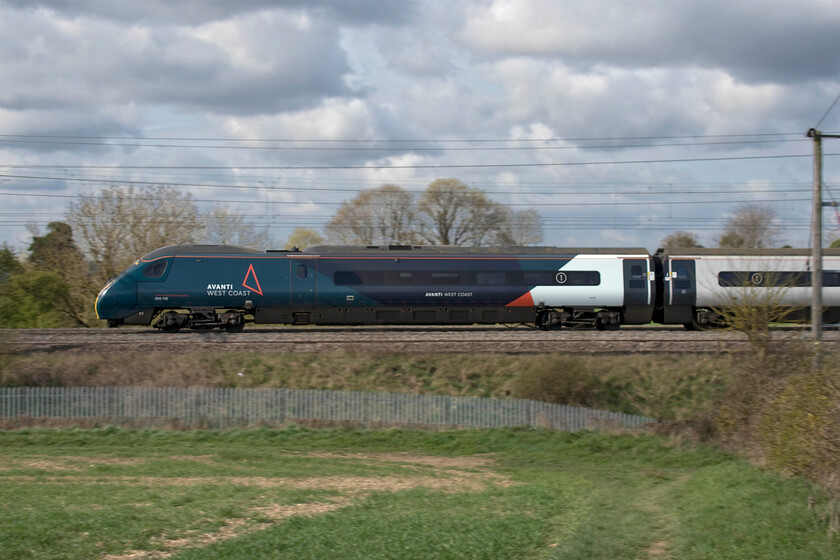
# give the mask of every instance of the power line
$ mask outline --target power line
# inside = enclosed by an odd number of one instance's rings
[[[783,155],[714,157],[634,160],[613,161],[565,162],[508,163],[392,165],[339,165],[319,166],[315,165],[305,166],[202,166],[180,165],[176,166],[150,165],[139,166],[131,165],[58,165],[36,164],[0,164],[0,167],[19,169],[50,169],[111,170],[115,169],[128,170],[146,170],[150,169],[175,170],[215,170],[219,171],[248,170],[364,170],[401,169],[460,169],[483,168],[522,168],[609,165],[710,162],[719,161],[767,160],[797,158],[810,158],[811,154],[787,154]],[[830,153],[823,156],[836,156],[840,153]]]
[[[98,140],[166,141],[205,142],[239,142],[336,143],[389,143],[393,144],[408,143],[502,143],[610,141],[645,140],[705,139],[718,138],[742,138],[791,137],[801,138],[801,132],[788,132],[784,133],[759,133],[700,135],[671,135],[592,137],[580,137],[514,138],[492,138],[452,139],[334,139],[312,138],[228,138],[206,137],[164,137],[70,135],[5,134],[0,134],[0,138],[63,139]]]
[[[698,146],[746,145],[800,142],[806,141],[801,138],[766,140],[755,140],[678,143],[583,145],[546,146],[508,146],[454,147],[405,147],[401,148],[387,147],[307,146],[261,146],[190,144],[170,144],[126,142],[115,143],[80,141],[27,139],[6,139],[0,138],[0,142],[21,144],[95,146],[112,148],[125,147],[193,149],[267,150],[278,151],[331,151],[354,152],[389,151],[401,150],[415,152],[511,151],[585,150],[598,149],[619,149]]]
[[[358,188],[346,187],[325,187],[309,185],[303,186],[284,186],[215,184],[199,183],[181,183],[140,180],[130,180],[84,177],[64,177],[56,176],[0,174],[0,178],[20,179],[35,181],[88,183],[95,184],[105,184],[117,186],[150,186],[163,185],[173,187],[217,189],[228,190],[258,190],[272,192],[300,191],[307,192],[358,192]],[[698,194],[696,190],[680,191],[672,188],[660,191],[640,191],[628,192],[612,191],[600,193],[591,187],[579,192],[558,191],[559,185],[550,191],[538,191],[533,189],[506,191],[481,189],[488,194],[501,195],[551,195],[562,194],[567,196],[600,194],[653,196],[654,195]],[[750,185],[743,185],[744,190],[738,190],[731,188],[717,191],[711,190],[703,190],[703,194],[717,194],[759,192],[788,193],[803,192],[810,192],[809,186],[803,184],[802,188],[789,190],[767,189],[758,189]],[[408,193],[422,193],[422,190],[403,189]],[[628,188],[637,188],[644,185],[632,184]]]
[[[840,92],[837,96],[815,126],[813,128],[818,130],[823,121],[828,115],[840,99]]]
[[[667,200],[645,201],[614,201],[601,199],[597,201],[587,202],[571,202],[567,201],[554,203],[541,201],[537,202],[508,203],[504,206],[544,207],[549,206],[574,206],[578,207],[595,206],[601,207],[605,206],[676,205],[690,204],[692,205],[735,204],[752,202],[757,203],[769,203],[778,202],[777,199],[762,200],[758,199],[740,200],[710,200],[706,199],[696,200],[671,201]],[[346,202],[340,201],[315,201],[311,200],[299,201],[273,200],[238,200],[220,199],[216,200],[206,199],[202,200],[196,199],[196,202],[235,204],[288,205],[301,205],[308,204],[332,206],[341,205]],[[46,193],[36,193],[0,192],[0,196],[9,196],[51,198],[76,199],[79,195],[66,195]],[[784,202],[793,202],[810,201],[810,198],[787,198]],[[373,207],[388,206],[388,204],[378,203],[361,204],[361,206]],[[99,199],[104,197],[94,195],[89,198]],[[143,200],[142,196],[137,200]],[[152,197],[147,200],[154,200]]]

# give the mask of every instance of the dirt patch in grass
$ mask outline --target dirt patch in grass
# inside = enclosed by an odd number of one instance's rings
[[[289,517],[321,515],[353,504],[374,493],[402,491],[421,488],[450,493],[483,491],[489,487],[505,487],[515,484],[512,480],[491,470],[495,460],[490,456],[446,457],[419,455],[407,453],[306,453],[298,456],[326,459],[352,460],[364,464],[389,463],[408,467],[404,473],[375,476],[332,476],[288,477],[240,476],[177,477],[56,475],[52,476],[2,476],[3,481],[33,484],[41,483],[83,485],[138,485],[154,487],[171,486],[228,485],[270,488],[333,490],[343,494],[325,501],[284,505],[272,503],[252,508],[247,516],[225,520],[215,531],[196,534],[188,532],[171,539],[154,539],[148,544],[156,550],[131,550],[115,555],[104,556],[102,560],[146,560],[167,558],[184,549],[202,547],[265,529]],[[65,457],[46,459],[9,460],[0,465],[0,471],[15,468],[36,468],[49,471],[61,472],[99,464],[121,464],[134,465],[159,458]],[[213,456],[169,456],[162,459],[213,463]]]
[[[363,453],[349,454],[327,453],[308,453],[304,456],[316,458],[346,458],[364,461],[399,463],[410,465],[420,465],[448,469],[466,469],[470,470],[481,469],[486,469],[495,465],[495,459],[492,455],[480,456],[447,457],[439,456],[416,455],[408,453]]]
[[[376,476],[372,477],[352,476],[338,476],[295,478],[243,477],[162,477],[118,476],[15,476],[3,477],[3,481],[26,483],[58,483],[98,485],[109,484],[125,486],[131,485],[146,486],[181,486],[226,485],[245,486],[263,488],[320,489],[334,490],[356,494],[382,491],[393,492],[423,487],[441,491],[455,492],[484,490],[490,484],[503,487],[513,484],[507,477],[492,473],[481,473],[472,475],[468,472],[444,477],[432,476]]]
[[[196,548],[210,545],[214,543],[243,536],[256,531],[264,529],[275,523],[287,518],[295,516],[308,516],[319,515],[345,507],[353,502],[349,499],[336,499],[328,504],[323,502],[287,505],[281,505],[275,504],[268,506],[254,508],[253,513],[263,519],[268,518],[269,521],[254,522],[252,518],[227,520],[217,531],[198,535],[190,535],[177,539],[157,539],[152,543],[159,549],[152,551],[133,550],[122,554],[105,556],[102,560],[147,560],[167,558],[186,548]]]
[[[99,465],[110,465],[133,466],[143,464],[147,459],[139,458],[101,457],[67,456],[65,457],[35,458],[20,459],[12,457],[0,458],[0,472],[9,470],[34,469],[48,471],[72,471]]]

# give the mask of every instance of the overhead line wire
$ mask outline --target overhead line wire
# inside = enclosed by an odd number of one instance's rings
[[[471,164],[431,164],[409,165],[362,165],[304,166],[200,166],[180,165],[176,166],[134,165],[88,165],[0,164],[0,167],[23,169],[114,169],[133,170],[137,169],[218,170],[345,170],[356,169],[361,170],[394,169],[445,169],[549,167],[638,164],[710,162],[718,161],[761,160],[796,158],[810,158],[812,154],[787,154],[783,155],[749,156],[686,158],[610,161],[570,162],[503,163]],[[824,153],[823,156],[836,156],[840,153]]]
[[[596,202],[564,202],[552,203],[548,202],[530,203],[508,203],[504,206],[524,206],[528,207],[537,205],[541,207],[550,206],[621,206],[652,205],[701,204],[730,204],[748,202],[778,202],[778,200],[752,200],[722,200],[646,201],[641,202],[633,201],[608,201],[600,200]],[[262,200],[210,200],[204,199],[199,202],[249,204],[260,204],[267,205],[272,204],[295,205],[309,204],[322,205],[340,205],[346,203],[342,201],[314,201],[310,200],[302,201]],[[56,198],[78,198],[78,195],[65,195],[46,193],[34,193],[0,192],[0,196],[10,196]],[[787,198],[785,202],[794,202],[809,201],[811,198]],[[369,203],[362,206],[387,206],[387,204],[379,203]],[[94,195],[90,198],[98,199],[103,197]]]
[[[494,151],[527,151],[565,150],[614,149],[709,146],[766,144],[796,142],[808,142],[806,138],[792,138],[788,139],[681,143],[590,145],[536,146],[456,147],[420,147],[398,148],[403,151],[420,152]],[[56,140],[22,140],[4,139],[0,136],[0,142],[8,143],[88,146],[99,146],[112,148],[127,147],[158,148],[221,149],[251,150],[302,151],[344,151],[348,152],[361,151],[391,151],[399,149],[390,147],[365,147],[361,148],[341,146],[328,147],[286,146],[252,146],[177,144],[116,143],[96,142],[75,142]]]
[[[258,190],[272,192],[299,191],[312,192],[358,192],[355,188],[298,186],[288,186],[276,187],[264,185],[239,185],[188,183],[180,183],[153,181],[112,179],[79,177],[56,177],[32,175],[22,175],[0,174],[0,178],[9,178],[42,181],[56,181],[124,185],[140,185],[144,186],[159,185],[178,187],[242,190]],[[569,196],[578,194],[582,195],[601,194],[630,195],[697,194],[717,194],[753,192],[793,193],[810,191],[806,184],[800,189],[781,190],[773,189],[757,189],[750,187],[745,191],[741,191],[730,189],[719,191],[702,190],[702,193],[691,191],[664,190],[643,192],[638,190],[640,185],[629,184],[627,189],[638,189],[632,192],[611,191],[607,192],[594,192],[591,188],[584,192],[555,191],[550,192],[530,190],[499,191],[482,189],[486,194],[501,195],[555,195],[560,194]],[[409,193],[420,193],[424,190],[404,189]]]
[[[656,140],[722,138],[740,138],[788,136],[802,138],[801,132],[789,132],[785,133],[755,133],[704,135],[662,135],[640,136],[596,137],[581,137],[515,138],[491,139],[490,138],[456,139],[335,139],[311,138],[223,138],[201,137],[164,137],[116,136],[15,134],[0,134],[0,138],[40,138],[100,140],[143,140],[166,141],[202,141],[209,142],[213,141],[236,142],[300,142],[323,143],[331,142],[354,143],[460,143],[509,142],[513,143],[530,142],[608,141],[629,140]]]

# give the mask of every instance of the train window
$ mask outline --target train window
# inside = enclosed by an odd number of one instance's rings
[[[840,272],[834,271],[825,271],[823,277],[823,287],[840,287]]]
[[[149,278],[157,279],[163,276],[167,266],[167,260],[159,260],[153,262],[144,268],[143,275]]]
[[[439,285],[460,284],[460,273],[456,272],[432,272],[430,275],[430,279],[429,283],[433,285]]]
[[[769,275],[769,279],[775,286],[786,287],[807,287],[811,286],[811,276],[810,272],[800,272],[790,272],[772,273]],[[825,275],[823,277],[825,280]]]
[[[523,278],[523,283],[529,285],[550,285],[555,283],[555,273],[551,272],[547,272],[525,271]]]
[[[386,271],[384,274],[384,282],[388,285],[410,285],[414,283],[414,272],[396,271]]]
[[[555,283],[567,286],[595,286],[600,285],[600,273],[597,271],[563,271],[561,270],[555,274]]]
[[[635,265],[631,267],[631,277],[638,279],[642,277],[642,267],[638,265]]]
[[[478,272],[476,276],[476,280],[478,284],[487,285],[502,285],[507,283],[507,276],[505,272]]]
[[[385,271],[336,271],[334,275],[333,280],[336,285],[381,285],[385,283]]]
[[[673,282],[674,286],[673,285],[674,289],[688,290],[692,288],[691,283],[689,276],[688,268],[684,265],[679,265],[675,268],[676,276]]]
[[[363,271],[363,283],[373,285],[380,285],[384,284],[384,271]]]
[[[308,268],[307,266],[303,264],[299,264],[296,270],[296,274],[297,278],[302,279],[306,279],[308,276]]]
[[[358,285],[362,283],[361,278],[358,273],[351,271],[337,271],[334,276],[334,283],[337,285]]]
[[[811,276],[810,272],[798,271],[721,271],[718,276],[718,285],[724,287],[745,287],[749,286],[772,287],[809,287],[811,284]],[[824,282],[828,277],[824,274]]]

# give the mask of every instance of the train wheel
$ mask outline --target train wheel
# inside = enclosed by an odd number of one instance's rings
[[[600,319],[596,319],[595,326],[597,330],[602,331],[615,331],[620,329],[620,322],[611,322],[605,321],[599,318]]]
[[[238,333],[243,331],[244,327],[244,320],[234,324],[226,324],[223,328],[226,332],[231,333]]]
[[[698,313],[694,313],[689,323],[684,324],[684,326],[687,330],[694,331],[708,331],[719,327],[713,323],[707,322],[701,322],[698,317]]]
[[[160,329],[162,332],[171,333],[176,333],[183,327],[188,325],[189,321],[188,316],[174,312],[165,312],[153,326]]]
[[[541,330],[559,330],[562,325],[561,321],[557,318],[556,314],[550,311],[540,313],[537,317],[536,326]]]

